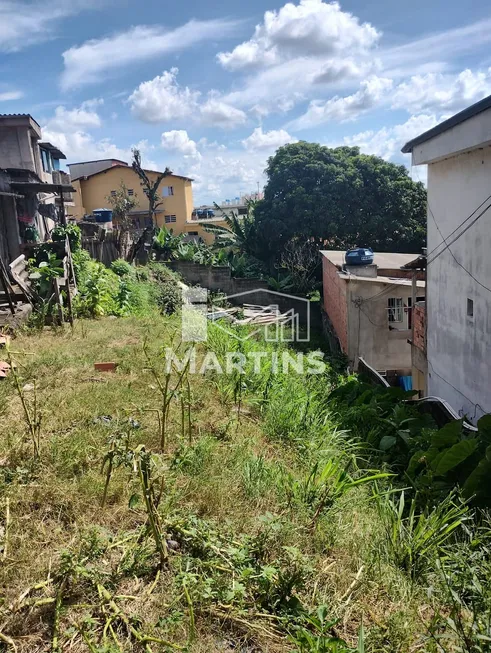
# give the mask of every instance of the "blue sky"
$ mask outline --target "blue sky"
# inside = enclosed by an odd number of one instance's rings
[[[148,167],[163,169],[167,164],[173,171],[194,177],[195,203],[217,201],[253,191],[263,184],[266,159],[282,144],[304,139],[332,146],[343,144],[359,145],[363,151],[410,165],[399,151],[404,142],[468,105],[491,93],[491,6],[483,0],[471,3],[418,0],[406,4],[387,0],[334,3],[310,0],[287,3],[267,0],[166,3],[150,0],[51,0],[49,4],[35,0],[0,0],[0,113],[30,112],[43,128],[43,137],[61,147],[70,162],[111,157],[130,159],[132,146],[139,146]],[[424,171],[412,171],[423,179]]]

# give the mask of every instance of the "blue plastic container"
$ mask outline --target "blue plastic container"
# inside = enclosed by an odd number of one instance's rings
[[[102,209],[96,209],[92,212],[95,217],[96,222],[101,223],[105,223],[112,222],[112,219],[113,211],[109,209],[100,208]]]
[[[374,254],[371,248],[361,247],[346,251],[345,258],[346,265],[360,266],[361,265],[369,265],[373,263],[374,258]]]

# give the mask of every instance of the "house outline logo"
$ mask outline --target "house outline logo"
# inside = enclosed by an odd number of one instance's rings
[[[305,298],[264,288],[258,288],[225,296],[225,301],[239,305],[244,303],[236,301],[247,296],[254,296],[257,302],[257,293],[265,294],[269,298],[265,305],[261,304],[251,304],[259,309],[263,308],[264,317],[272,317],[277,316],[279,320],[250,324],[257,327],[243,337],[239,335],[224,324],[216,323],[217,327],[236,339],[244,342],[257,335],[263,334],[265,342],[310,342],[310,301]],[[212,310],[209,314],[207,307],[208,290],[204,288],[193,288],[183,295],[182,326],[182,341],[207,341],[207,327],[210,320],[214,322],[227,315],[223,307],[212,306]],[[305,307],[305,316],[302,320],[298,309],[299,305]],[[271,296],[277,297],[279,302],[275,304],[271,300]]]

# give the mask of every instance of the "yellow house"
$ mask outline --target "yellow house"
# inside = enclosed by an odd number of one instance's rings
[[[138,176],[126,162],[115,159],[109,159],[69,164],[72,184],[77,191],[74,195],[75,203],[70,213],[78,222],[87,214],[92,214],[95,209],[111,207],[107,198],[120,188],[121,182],[125,184],[129,195],[135,196],[139,204],[131,213],[131,217],[139,227],[144,227],[148,222],[148,201],[144,193]],[[177,234],[185,234],[192,238],[200,238],[209,245],[216,238],[205,230],[204,224],[225,224],[220,218],[203,219],[198,221],[193,213],[193,205],[192,178],[173,174],[163,178],[159,186],[159,194],[163,202],[156,212],[157,227],[164,226]],[[155,181],[160,173],[156,171],[145,170],[150,180]]]
[[[138,176],[130,166],[123,162],[108,160],[95,162],[79,163],[70,165],[71,174],[75,174],[73,181],[74,186],[77,190],[75,204],[71,213],[76,220],[80,220],[87,214],[92,214],[95,209],[102,208],[112,208],[107,198],[116,192],[123,181],[127,189],[128,194],[134,196],[139,203],[131,215],[137,224],[142,227],[148,222],[148,202]],[[173,174],[163,178],[158,189],[162,202],[156,211],[157,226],[165,226],[173,229],[175,233],[186,233],[186,223],[191,220],[193,208],[192,179],[182,176]],[[156,181],[160,173],[156,171],[144,170],[152,182]],[[92,172],[94,164],[105,164],[108,166]]]

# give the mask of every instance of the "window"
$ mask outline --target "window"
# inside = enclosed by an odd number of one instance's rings
[[[163,187],[162,195],[165,197],[168,196],[173,196],[174,194],[173,186],[167,186]]]
[[[128,189],[128,196],[133,196],[134,194],[134,189]]]
[[[474,303],[472,299],[468,298],[467,299],[467,316],[469,317],[473,317],[474,315]]]
[[[198,236],[198,232],[196,231],[191,231],[187,232],[189,234],[187,235],[194,236]]]
[[[112,197],[116,197],[116,190],[111,190],[110,194]]]
[[[398,323],[403,322],[403,318],[404,314],[403,309],[403,298],[388,298],[388,317],[389,323]]]
[[[43,170],[48,173],[52,171],[51,158],[51,156],[49,152],[45,150],[40,148],[41,159],[42,161]]]
[[[166,215],[165,218],[165,223],[175,223],[176,221],[176,215]]]

